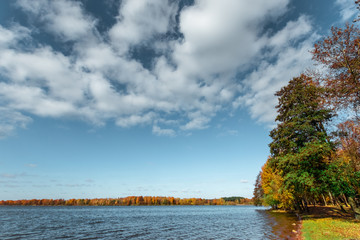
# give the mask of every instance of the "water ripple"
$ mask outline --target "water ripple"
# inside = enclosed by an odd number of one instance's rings
[[[123,207],[58,207],[10,206],[0,206],[0,239],[110,239],[188,239],[192,240],[203,239],[295,239],[295,234],[291,231],[296,229],[297,219],[292,215],[270,213],[264,209],[251,206],[155,206]]]

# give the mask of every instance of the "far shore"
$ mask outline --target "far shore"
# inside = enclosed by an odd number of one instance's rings
[[[191,198],[177,198],[173,197],[153,196],[127,196],[129,197],[117,198],[104,198],[82,199],[45,199],[34,199],[12,200],[4,200],[0,201],[0,205],[11,206],[158,206],[181,205],[252,205],[252,199],[241,197],[233,196],[235,197],[226,197],[215,199]]]

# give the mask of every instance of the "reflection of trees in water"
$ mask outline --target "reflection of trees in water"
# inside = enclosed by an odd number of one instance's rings
[[[261,222],[258,223],[264,225],[264,236],[268,239],[297,239],[297,232],[299,231],[300,225],[299,221],[296,215],[287,213],[277,212],[272,212],[264,210],[256,210],[257,215],[259,216],[259,221],[261,218]],[[295,230],[296,232],[292,231]]]

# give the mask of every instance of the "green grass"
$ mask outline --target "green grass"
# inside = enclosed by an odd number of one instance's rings
[[[302,235],[305,240],[310,240],[314,239],[319,240],[330,240],[351,239],[360,239],[360,222],[356,221],[343,219],[325,218],[321,218],[317,219],[313,218],[309,218],[302,221]]]

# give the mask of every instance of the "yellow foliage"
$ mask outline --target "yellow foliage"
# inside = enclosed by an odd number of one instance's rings
[[[266,204],[280,208],[288,209],[292,207],[294,198],[292,192],[288,190],[283,188],[284,181],[279,172],[275,170],[275,171],[270,167],[269,163],[270,157],[267,161],[262,168],[261,177],[262,182],[261,183],[265,196],[265,202]]]

